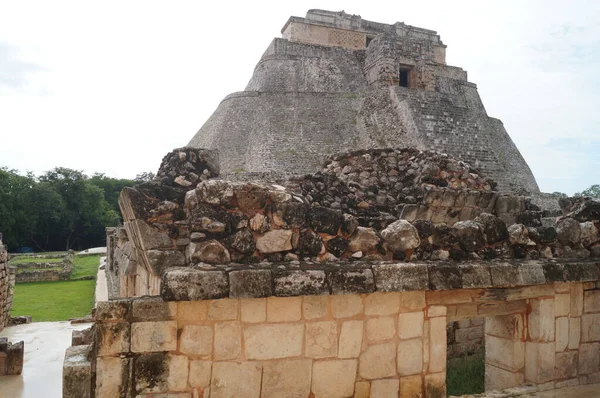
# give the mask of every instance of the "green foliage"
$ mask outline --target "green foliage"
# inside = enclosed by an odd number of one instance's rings
[[[600,184],[594,184],[589,187],[581,192],[577,192],[574,196],[581,197],[589,197],[600,198]]]
[[[31,263],[60,263],[64,260],[61,258],[44,258],[34,257],[22,256],[18,256],[9,261],[10,265],[22,264]]]
[[[95,280],[84,280],[81,281],[47,282],[27,283],[17,284],[15,287],[12,310],[11,312],[12,316],[31,315],[34,322],[49,321],[62,321],[77,317],[82,317],[90,313],[94,303]]]
[[[150,181],[150,180],[154,179],[155,175],[153,172],[143,172],[136,175],[134,181],[137,184]]]
[[[453,395],[458,396],[468,394],[476,394],[484,392],[484,388],[485,366],[484,362],[485,354],[482,352],[470,356],[448,360],[446,383],[448,396]]]
[[[73,265],[73,269],[71,275],[71,279],[75,279],[87,276],[96,276],[98,271],[99,262],[101,255],[89,255],[85,256],[75,256]]]

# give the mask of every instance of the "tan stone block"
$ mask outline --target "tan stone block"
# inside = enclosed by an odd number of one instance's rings
[[[396,347],[394,342],[368,346],[370,347],[359,356],[359,373],[362,378],[370,380],[395,376],[396,374]]]
[[[485,340],[485,359],[487,363],[501,367],[512,372],[516,372],[523,368],[525,361],[525,342],[518,340],[511,340],[488,335]]]
[[[445,317],[439,317],[429,319],[429,371],[433,373],[445,371],[446,367],[447,348],[446,335],[446,322]]]
[[[294,324],[265,324],[248,326],[243,330],[245,354],[247,358],[253,360],[262,360],[293,357],[302,355],[302,349],[304,334],[304,325],[299,322]]]
[[[579,384],[583,385],[590,384],[596,384],[600,383],[600,372],[596,372],[587,375],[583,375],[579,377]]]
[[[555,332],[554,327],[555,327],[554,312],[554,299],[530,299],[531,311],[528,315],[528,322],[529,340],[532,341],[548,342],[553,341]]]
[[[244,362],[240,363],[230,362],[215,362],[213,365],[211,383],[211,398],[236,398],[240,397],[249,398],[258,398],[260,395],[262,369],[260,363],[250,362]]]
[[[577,317],[578,318],[569,318],[569,341],[568,348],[574,350],[579,349],[579,347],[581,336],[581,318]]]
[[[568,283],[561,282],[558,282],[554,283],[555,292],[558,293],[570,293],[570,284]]]
[[[364,300],[365,306],[365,315],[392,315],[399,312],[400,302],[400,293],[393,292],[391,293],[375,293],[366,295]]]
[[[189,379],[189,383],[191,387],[200,387],[204,388],[209,386],[211,381],[212,361],[194,360],[190,360]]]
[[[426,303],[429,305],[447,305],[464,303],[468,303],[472,302],[474,296],[480,296],[484,290],[478,289],[461,289],[459,290],[451,290],[429,291],[426,292]]]
[[[524,319],[522,314],[512,314],[508,315],[503,315],[493,316],[486,318],[485,327],[485,334],[491,335],[512,340],[522,339],[524,330]]]
[[[210,301],[208,311],[208,319],[213,320],[236,320],[238,315],[238,306],[239,300],[235,299],[223,298],[224,299],[212,300]]]
[[[572,351],[568,352],[558,352],[555,357],[555,362],[554,379],[566,379],[576,377],[578,372],[578,356],[576,351]]]
[[[600,371],[600,343],[585,343],[580,345],[579,352],[579,375],[594,373]]]
[[[400,313],[398,317],[398,337],[401,339],[409,339],[422,336],[423,335],[424,319],[424,312],[411,312],[409,313]]]
[[[581,336],[583,342],[600,341],[600,313],[596,313],[594,314],[584,314],[581,318]]]
[[[261,398],[277,398],[281,397],[298,398],[304,398],[308,397],[310,393],[311,379],[312,361],[307,359],[300,359],[296,360],[283,360],[272,362],[263,363],[262,391]]]
[[[376,342],[390,339],[394,337],[396,333],[395,326],[395,318],[391,317],[383,317],[379,318],[371,318],[367,319],[367,338],[369,342]]]
[[[313,363],[311,391],[315,396],[315,398],[343,398],[352,396],[356,377],[357,361],[353,359],[335,360],[317,361]]]
[[[502,390],[521,385],[524,381],[524,375],[520,372],[511,372],[486,363],[485,368],[485,391],[494,390]]]
[[[158,321],[154,322],[136,322],[131,325],[131,352],[138,352],[176,351],[177,347],[177,321]]]
[[[186,354],[193,355],[209,355],[212,353],[213,345],[213,329],[211,326],[193,325],[184,325],[180,338],[180,343],[179,351]]]
[[[180,321],[203,321],[207,319],[208,313],[208,309],[209,301],[183,301],[179,302],[178,301],[177,318]]]
[[[130,348],[130,324],[127,322],[118,322],[116,323],[98,323],[96,326],[98,335],[98,356],[117,356],[122,353],[128,353]]]
[[[422,379],[421,375],[416,375],[414,376],[400,377],[400,391],[399,398],[420,398],[423,396],[422,385]]]
[[[183,355],[169,355],[169,368],[168,372],[167,381],[168,390],[177,392],[186,390],[188,383],[188,372],[189,368],[188,361],[188,357]]]
[[[580,283],[571,283],[571,296],[570,301],[571,305],[570,316],[578,316],[582,315],[583,311],[583,285]]]
[[[479,307],[477,304],[471,303],[467,303],[469,304],[458,304],[454,306],[456,308],[456,312],[455,317],[458,319],[470,318],[475,317],[478,315],[479,311]]]
[[[336,357],[338,350],[338,344],[337,321],[322,321],[320,322],[316,322],[306,323],[305,336],[305,356],[315,358],[323,358]]]
[[[230,321],[228,322],[216,323],[214,333],[214,360],[222,360],[235,359],[241,354],[241,323],[237,321]]]
[[[343,359],[346,358],[356,358],[360,355],[363,336],[363,321],[343,321],[339,341],[339,350],[338,357]]]
[[[568,346],[569,342],[569,317],[560,317],[555,319],[555,326],[556,352],[561,352],[566,350]]]
[[[373,380],[371,383],[371,389],[370,398],[381,398],[398,397],[399,393],[399,379],[383,379],[381,380]]]
[[[397,364],[398,374],[401,376],[405,376],[421,374],[423,367],[423,343],[421,338],[415,338],[417,339],[399,341],[398,345]]]
[[[571,294],[555,294],[555,316],[557,317],[564,316],[568,316],[570,312],[571,306]]]
[[[429,374],[425,376],[425,397],[429,398],[446,397],[446,376],[445,372],[439,373]]]
[[[446,316],[447,312],[445,306],[430,306],[427,311],[427,315],[431,318],[431,317]]]
[[[267,297],[267,322],[288,322],[299,321],[301,318],[301,309],[302,297]]]
[[[555,353],[555,343],[553,342],[544,343],[540,342],[525,342],[525,377],[526,381],[530,381],[536,383],[544,383],[552,380],[554,375]]]
[[[130,376],[130,359],[115,357],[98,357],[96,360],[96,396],[104,398],[121,396],[121,392],[127,391],[129,387],[128,384]]]
[[[411,291],[400,293],[400,312],[408,312],[421,311],[426,305],[426,297],[424,291]]]
[[[329,296],[303,296],[302,307],[304,319],[309,320],[317,319],[322,318],[326,316],[328,312],[329,300]]]
[[[600,312],[600,290],[588,290],[584,292],[584,313],[595,313]]]
[[[334,318],[345,318],[354,316],[363,313],[363,305],[362,298],[358,295],[334,295],[330,297],[332,314]]]
[[[256,299],[244,299],[240,300],[241,314],[241,318],[242,322],[253,323],[258,323],[266,321],[266,298],[258,298]]]
[[[422,339],[424,343],[423,346],[423,354],[424,372],[428,370],[430,353],[429,341],[430,339],[430,327],[428,319],[424,322],[423,335]]]
[[[576,386],[580,384],[578,378],[576,378],[567,380],[561,381],[557,381],[555,384],[555,388],[558,389],[566,387],[571,387]]]
[[[370,394],[370,382],[366,381],[355,382],[355,389],[354,393],[353,398],[369,398]]]

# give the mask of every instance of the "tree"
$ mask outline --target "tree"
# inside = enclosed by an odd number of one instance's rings
[[[150,180],[154,179],[155,175],[153,172],[143,172],[136,175],[134,181],[135,179],[135,183],[139,184],[145,182],[152,181]]]
[[[111,208],[111,209],[120,214],[120,210],[118,204],[118,198],[121,192],[124,187],[132,186],[136,185],[136,181],[128,179],[119,179],[108,177],[100,173],[94,173],[89,181],[93,184],[104,190],[104,198]]]
[[[583,197],[591,197],[600,198],[600,184],[595,184],[593,185],[592,185],[586,189],[580,192],[576,192],[574,196]]]

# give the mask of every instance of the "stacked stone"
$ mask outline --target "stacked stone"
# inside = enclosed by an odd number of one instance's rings
[[[10,282],[10,278],[8,264],[8,254],[5,247],[2,243],[2,236],[0,233],[0,332],[6,325],[10,317],[10,310],[12,303],[12,290]]]
[[[484,348],[485,338],[485,318],[473,318],[448,323],[446,330],[448,353],[448,359],[457,358],[475,354],[481,352]]]
[[[71,249],[67,255],[63,255],[53,258],[63,258],[60,263],[43,262],[35,263],[27,263],[16,265],[16,283],[37,282],[41,282],[65,280],[70,280],[71,273],[73,268],[73,261],[74,253]]]

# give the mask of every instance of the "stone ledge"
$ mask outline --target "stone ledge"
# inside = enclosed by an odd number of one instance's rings
[[[258,298],[272,296],[284,297],[310,295],[349,294],[363,294],[375,292],[431,291],[464,289],[505,288],[539,285],[557,282],[591,282],[600,280],[600,261],[565,261],[547,260],[543,261],[492,261],[456,264],[447,262],[400,263],[320,264],[309,263],[291,264],[258,264],[256,268],[227,267],[223,269],[174,268],[164,271],[162,278],[161,297],[168,301],[201,300],[223,298]]]

